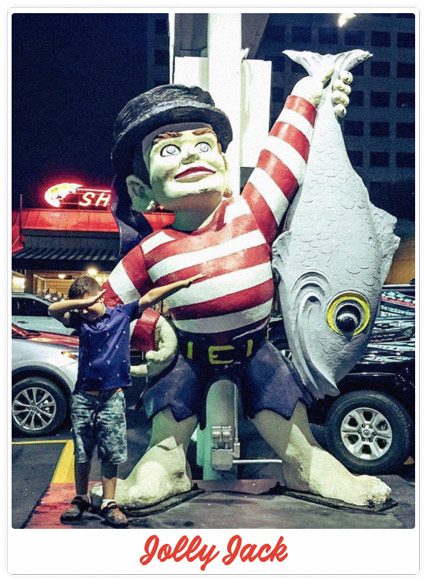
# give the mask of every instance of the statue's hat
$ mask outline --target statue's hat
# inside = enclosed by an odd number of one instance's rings
[[[128,175],[133,172],[134,147],[141,143],[143,139],[157,129],[166,125],[198,122],[211,125],[217,135],[224,152],[232,139],[232,129],[228,117],[224,112],[217,108],[210,94],[198,87],[194,86],[190,87],[176,84],[169,84],[155,87],[129,101],[117,116],[114,132],[114,146],[111,154],[112,162],[117,174]],[[139,176],[143,179],[148,176]]]

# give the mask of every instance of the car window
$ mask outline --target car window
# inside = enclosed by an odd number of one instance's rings
[[[28,297],[13,297],[12,302],[12,315],[27,316],[39,316],[48,317],[48,305],[42,302],[32,298]]]
[[[28,315],[33,316],[48,316],[48,306],[40,301],[35,300],[31,298],[28,302],[28,311],[29,309]]]
[[[12,316],[17,316],[21,314],[21,309],[20,311],[21,303],[19,298],[12,297]]]

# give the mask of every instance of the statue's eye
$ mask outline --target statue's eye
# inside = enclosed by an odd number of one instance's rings
[[[196,145],[196,149],[201,153],[206,153],[210,151],[212,149],[210,145],[206,142],[201,142]]]
[[[161,150],[161,156],[165,157],[178,155],[180,152],[180,150],[176,145],[170,144],[166,146]]]
[[[327,310],[327,323],[334,332],[345,335],[357,335],[363,331],[367,326],[370,320],[371,312],[369,303],[365,296],[360,293],[348,291],[340,294],[335,297],[330,304]]]

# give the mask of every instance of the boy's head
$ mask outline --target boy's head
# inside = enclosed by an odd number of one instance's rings
[[[70,299],[81,299],[95,296],[101,292],[102,288],[96,280],[89,276],[79,276],[69,288],[68,297]],[[105,311],[104,299],[101,296],[96,302],[89,306],[78,308],[79,315],[85,320],[89,321],[93,321],[103,315]]]

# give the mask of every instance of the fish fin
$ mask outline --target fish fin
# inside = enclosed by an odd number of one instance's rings
[[[383,285],[390,269],[394,254],[399,246],[400,238],[394,234],[394,227],[395,229],[397,219],[386,211],[371,204],[372,217],[374,222],[381,251],[382,259],[380,264],[381,268],[381,284]]]
[[[317,297],[310,296],[300,303],[296,318],[295,329],[295,337],[299,352],[295,358],[293,355],[293,362],[301,377],[303,382],[315,398],[322,399],[326,395],[337,396],[340,392],[335,382],[320,368],[319,362],[315,356],[315,351],[310,344],[310,336],[307,330],[310,324],[310,319],[313,313],[314,305],[317,301],[320,308],[320,304]]]
[[[272,247],[272,267],[275,272],[281,277],[281,271],[284,269],[278,265],[283,262],[284,258],[288,255],[290,242],[291,242],[291,231],[284,231],[274,240]]]
[[[332,68],[334,69],[334,77],[344,70],[348,71],[372,56],[370,52],[359,49],[352,50],[337,54],[323,54],[305,51],[286,50],[282,52],[291,59],[304,67],[310,76],[316,76]]]

